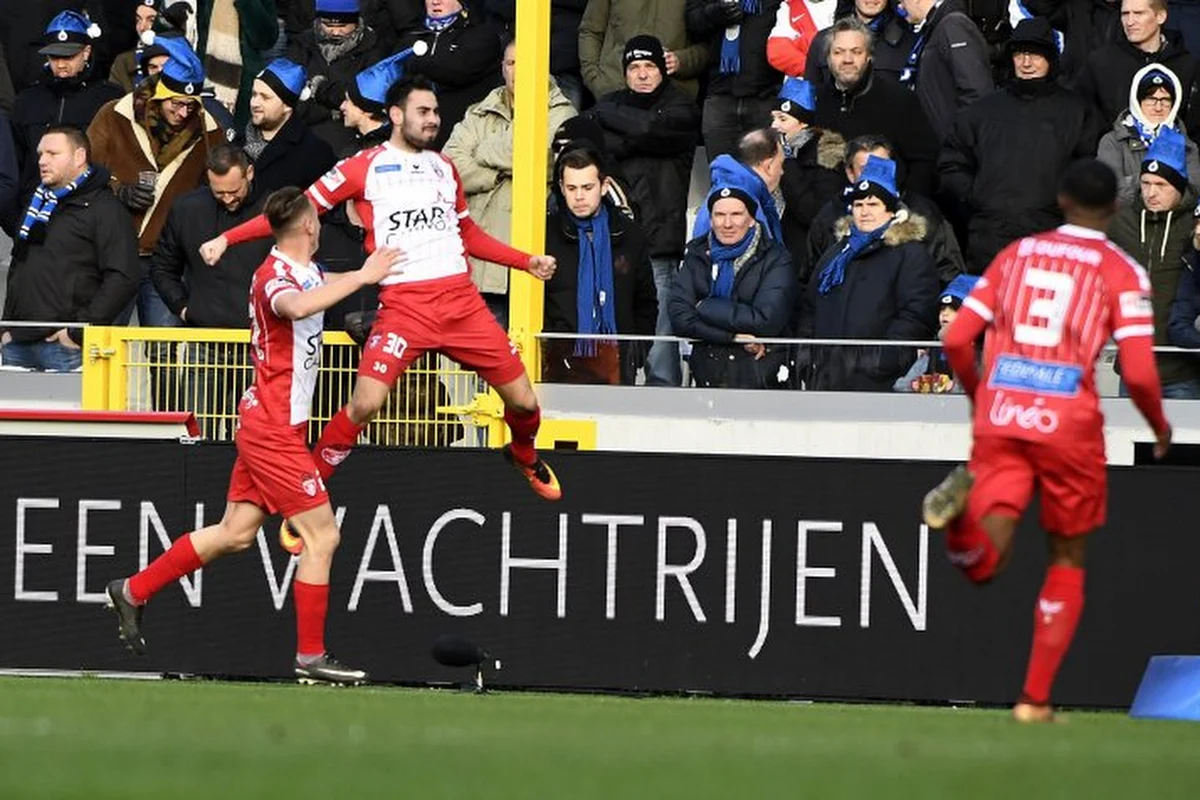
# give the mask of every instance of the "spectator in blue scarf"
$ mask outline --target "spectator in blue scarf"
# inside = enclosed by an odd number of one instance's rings
[[[738,143],[736,158],[726,155],[717,156],[710,166],[711,191],[707,203],[699,209],[692,231],[693,239],[708,234],[712,229],[709,212],[714,194],[722,188],[737,188],[755,201],[755,218],[764,227],[766,236],[776,241],[783,240],[781,217],[774,195],[782,180],[785,161],[783,148],[779,135],[769,128],[755,129],[744,135]]]

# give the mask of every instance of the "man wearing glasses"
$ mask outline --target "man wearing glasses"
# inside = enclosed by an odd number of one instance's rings
[[[179,321],[162,300],[149,279],[149,263],[174,200],[202,185],[210,149],[225,141],[226,133],[201,106],[201,95],[205,76],[199,59],[183,38],[164,38],[160,41],[169,55],[159,74],[148,79],[127,95],[102,107],[88,130],[95,161],[105,165],[111,173],[111,188],[133,217],[143,269],[143,280],[136,303],[140,325],[157,327],[179,325]]]

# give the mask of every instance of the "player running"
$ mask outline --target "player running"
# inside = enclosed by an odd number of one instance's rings
[[[429,148],[441,128],[437,97],[427,79],[405,77],[388,89],[387,108],[393,131],[389,141],[340,162],[306,192],[321,214],[350,200],[365,230],[367,253],[382,245],[398,248],[404,254],[381,284],[379,314],[366,343],[351,401],[329,421],[312,453],[319,472],[326,480],[347,456],[362,430],[384,405],[397,380],[411,363],[429,350],[439,352],[477,371],[501,396],[513,442],[503,448],[503,455],[524,476],[537,494],[550,501],[561,498],[559,479],[533,448],[540,421],[539,402],[514,346],[497,323],[470,278],[466,255],[528,271],[544,282],[555,273],[555,259],[521,253],[489,236],[469,218],[462,183],[450,159]],[[229,245],[264,237],[268,231],[262,216],[235,227],[200,248],[206,262],[214,265]],[[302,544],[291,539],[285,528],[280,537],[285,548],[293,552]]]
[[[1155,456],[1164,457],[1172,434],[1162,409],[1160,384],[1152,351],[1153,322],[1147,273],[1104,235],[1116,208],[1116,181],[1109,167],[1091,159],[1071,164],[1061,181],[1058,200],[1068,225],[1017,240],[1001,251],[970,294],[944,337],[944,351],[973,405],[973,445],[968,467],[958,467],[924,498],[924,519],[931,528],[945,529],[949,559],[977,585],[990,581],[1008,564],[1016,527],[1036,487],[1041,493],[1041,523],[1049,535],[1049,565],[1035,610],[1032,648],[1023,691],[1012,713],[1019,722],[1052,721],[1050,694],[1055,675],[1074,635],[1084,605],[1084,562],[1088,534],[1104,524],[1106,512],[1106,463],[1102,416],[1094,382],[1094,365],[1100,349],[1110,337],[1118,343],[1121,373],[1132,399],[1157,436]],[[976,340],[985,333],[982,382],[976,367]]]
[[[140,626],[144,605],[163,588],[220,557],[250,548],[267,514],[281,513],[305,543],[293,584],[297,626],[295,673],[300,681],[351,684],[366,681],[366,672],[340,665],[325,649],[324,638],[331,561],[339,541],[339,531],[326,489],[306,444],[306,432],[320,356],[324,311],[366,285],[377,283],[386,276],[398,253],[390,248],[377,249],[358,271],[326,276],[311,260],[318,247],[320,224],[315,208],[301,190],[289,186],[270,195],[263,209],[278,243],[253,276],[250,290],[251,347],[255,380],[240,401],[236,438],[237,458],[232,471],[224,516],[219,523],[184,535],[139,574],[110,582],[106,592],[119,620],[119,635],[131,651],[141,655],[146,649]]]

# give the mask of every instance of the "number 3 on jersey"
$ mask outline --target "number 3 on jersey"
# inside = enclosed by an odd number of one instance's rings
[[[1055,272],[1031,267],[1025,271],[1022,289],[1033,291],[1040,290],[1041,294],[1030,299],[1023,321],[1017,323],[1013,329],[1013,340],[1020,344],[1038,347],[1057,347],[1061,341],[1063,329],[1075,288],[1075,280],[1070,274]]]

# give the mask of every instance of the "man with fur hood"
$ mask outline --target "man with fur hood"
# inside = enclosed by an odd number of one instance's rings
[[[816,106],[815,91],[811,83],[805,79],[787,78],[781,88],[777,107],[773,112],[772,128],[782,137],[785,158],[782,178],[780,186],[784,202],[782,221],[784,242],[792,254],[794,263],[799,264],[804,258],[811,226],[825,204],[840,196],[843,182],[841,173],[845,141],[840,134],[814,127],[812,121]]]
[[[1110,131],[1101,138],[1097,158],[1114,170],[1118,179],[1118,197],[1122,207],[1131,204],[1138,194],[1142,163],[1148,150],[1163,130],[1172,129],[1186,135],[1183,122],[1177,118],[1182,104],[1182,86],[1177,76],[1168,68],[1159,64],[1149,64],[1136,73],[1130,86],[1128,111],[1117,118]],[[1186,142],[1186,160],[1190,186],[1200,190],[1200,156],[1195,143],[1188,138]]]
[[[802,298],[797,334],[801,338],[923,340],[933,337],[939,287],[935,264],[923,242],[927,220],[902,208],[896,182],[896,162],[872,155],[850,194],[852,213],[839,223],[839,239],[821,258]],[[802,381],[809,390],[889,391],[914,361],[915,352],[908,348],[892,347],[804,346],[797,361]]]

